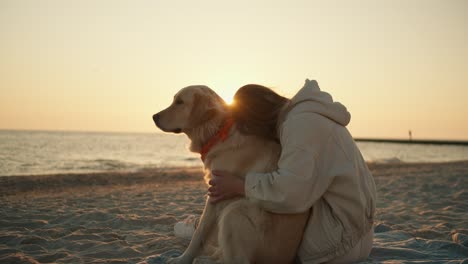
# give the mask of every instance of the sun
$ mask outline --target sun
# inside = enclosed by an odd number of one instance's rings
[[[218,93],[223,100],[229,105],[232,105],[234,102],[234,92],[227,89],[223,90],[218,92]]]
[[[223,98],[228,105],[233,105],[234,104],[234,100],[233,97],[229,97],[227,98]]]

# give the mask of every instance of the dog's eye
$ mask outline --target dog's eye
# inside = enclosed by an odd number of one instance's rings
[[[178,98],[175,102],[175,104],[180,105],[184,103],[183,100],[179,99]]]

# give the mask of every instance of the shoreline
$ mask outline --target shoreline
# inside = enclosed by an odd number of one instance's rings
[[[56,174],[32,175],[4,176],[0,176],[0,197],[13,195],[30,192],[53,191],[61,191],[76,188],[97,187],[128,186],[146,184],[165,184],[170,182],[193,181],[203,181],[203,172],[201,167],[168,167],[166,168],[161,168],[145,169],[133,172],[123,171],[102,172],[82,173]]]
[[[0,197],[4,196],[8,196],[31,192],[42,192],[61,191],[78,188],[97,187],[131,186],[135,185],[156,184],[168,184],[178,182],[203,182],[203,167],[179,167],[151,168],[134,171],[112,171],[106,172],[72,173],[47,174],[29,175],[0,176]],[[430,163],[425,162],[411,163],[394,163],[366,162],[374,177],[389,176],[404,171],[410,171],[415,170],[419,172],[426,167],[430,170],[441,173],[449,166],[452,170],[463,169],[468,167],[468,160],[464,161],[457,161]],[[385,173],[380,172],[385,171]]]

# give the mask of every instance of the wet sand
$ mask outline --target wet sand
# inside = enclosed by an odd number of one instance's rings
[[[132,172],[36,176],[0,177],[0,263],[136,263],[144,261],[148,263],[161,263],[167,254],[183,252],[189,240],[175,237],[173,233],[174,224],[192,214],[199,215],[203,209],[206,190],[199,168],[170,168]],[[375,226],[375,244],[367,263],[468,263],[468,162],[454,162],[433,164],[368,164],[375,177],[379,197]]]

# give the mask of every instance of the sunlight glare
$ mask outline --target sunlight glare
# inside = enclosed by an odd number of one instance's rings
[[[220,91],[217,91],[220,97],[224,99],[224,100],[228,105],[232,105],[234,101],[233,95],[234,97],[234,91],[229,91],[229,89],[224,89]]]

